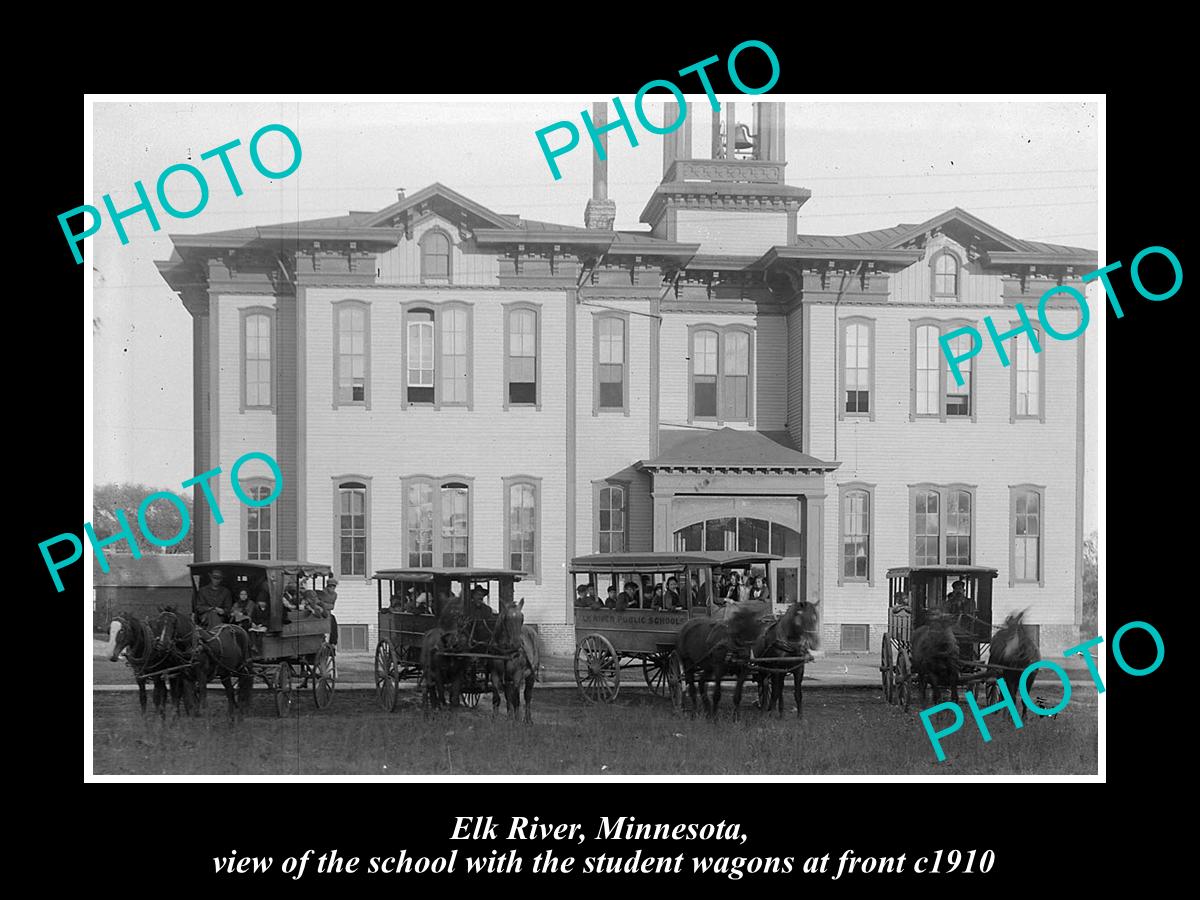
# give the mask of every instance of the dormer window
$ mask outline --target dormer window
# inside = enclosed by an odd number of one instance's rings
[[[422,281],[435,280],[442,280],[449,281],[451,277],[451,243],[449,235],[439,229],[432,229],[425,233],[420,242],[421,270]]]
[[[944,250],[934,255],[931,261],[931,295],[933,300],[957,300],[959,296],[959,280],[960,264],[958,259],[953,253]]]

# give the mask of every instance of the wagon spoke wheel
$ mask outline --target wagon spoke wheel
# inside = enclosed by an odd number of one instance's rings
[[[672,651],[668,657],[667,664],[668,682],[672,704],[676,712],[682,713],[683,707],[683,678],[682,665],[676,652]]]
[[[336,678],[334,673],[332,655],[328,644],[324,644],[318,653],[312,668],[312,687],[314,702],[318,709],[325,709],[333,699]]]
[[[618,656],[610,641],[602,635],[592,634],[584,638],[577,647],[574,663],[574,672],[577,685],[584,699],[590,702],[611,702],[616,698],[619,688],[620,669]]]
[[[383,709],[389,712],[394,710],[396,702],[396,681],[394,677],[395,665],[393,651],[390,643],[387,639],[383,639],[378,643],[375,653],[374,668],[377,704]]]
[[[901,649],[897,658],[896,673],[896,687],[898,692],[900,704],[905,711],[909,710],[912,692],[910,665],[907,650]]]
[[[896,684],[893,657],[893,650],[890,637],[885,634],[881,647],[881,660],[880,669],[884,700],[890,704],[896,703]]]
[[[667,697],[670,693],[670,686],[668,676],[668,654],[659,653],[642,660],[642,670],[644,679],[647,685],[656,696]]]
[[[291,665],[285,661],[279,665],[274,677],[274,696],[276,712],[279,717],[284,717],[290,713],[293,701],[293,675]]]

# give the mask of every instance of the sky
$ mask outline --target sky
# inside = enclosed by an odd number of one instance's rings
[[[206,207],[191,219],[172,219],[159,210],[161,230],[155,233],[143,213],[124,220],[130,243],[123,246],[107,218],[99,233],[88,239],[94,294],[94,482],[134,481],[174,490],[194,473],[192,443],[192,320],[153,264],[172,253],[168,233],[198,233],[376,210],[395,202],[398,187],[411,194],[436,180],[498,213],[579,226],[591,191],[592,153],[579,113],[602,96],[540,100],[322,103],[278,102],[96,103],[93,112],[93,196],[82,201],[101,208],[106,192],[120,211],[138,203],[133,183],[140,179],[151,194],[163,168],[189,161],[205,172],[211,191]],[[1076,102],[789,102],[786,111],[787,183],[813,191],[800,213],[798,232],[841,234],[921,221],[957,205],[1017,238],[1098,248],[1098,111],[1095,104]],[[609,132],[609,196],[617,203],[617,229],[645,230],[638,217],[662,174],[661,138],[644,131],[634,119],[636,148],[620,130]],[[267,123],[284,123],[298,135],[304,156],[294,174],[274,182],[257,173],[247,156],[250,136]],[[579,146],[557,159],[563,178],[555,182],[536,141],[535,131],[561,120],[573,121],[583,134]],[[1086,478],[1085,532],[1096,528],[1096,354],[1089,352],[1087,386],[1089,448]],[[229,153],[245,192],[236,198],[216,159],[200,162],[201,153],[236,139],[243,145]],[[264,164],[278,171],[291,159],[285,138],[271,133],[260,144]],[[182,210],[194,205],[200,194],[185,174],[170,179],[169,198]],[[695,96],[694,140],[707,133],[705,99]],[[647,105],[652,120],[662,121],[661,107]],[[1098,337],[1089,326],[1089,351]]]

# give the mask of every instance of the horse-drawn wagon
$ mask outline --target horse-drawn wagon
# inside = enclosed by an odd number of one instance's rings
[[[588,702],[612,702],[619,692],[622,669],[640,668],[646,685],[658,696],[671,696],[678,707],[681,703],[683,674],[680,661],[674,651],[679,630],[688,620],[720,615],[723,602],[717,586],[720,574],[736,572],[743,578],[759,569],[766,576],[769,563],[780,558],[758,552],[689,552],[598,553],[574,558],[570,564],[576,587],[574,675],[580,693]],[[632,607],[619,601],[613,608],[599,606],[609,585],[619,591],[632,582],[640,596],[647,581],[665,586],[660,608],[643,599],[640,606]],[[585,606],[578,589],[585,584],[590,588]],[[762,603],[764,615],[770,612],[771,604]]]
[[[489,689],[488,662],[501,656],[492,646],[496,615],[486,600],[493,597],[501,606],[513,602],[514,585],[523,575],[512,570],[456,567],[452,568],[408,568],[379,570],[373,577],[377,584],[379,640],[375,652],[374,668],[377,704],[389,712],[397,708],[397,688],[403,679],[421,680],[424,675],[421,654],[427,635],[443,625],[456,633],[449,646],[438,650],[458,663],[462,702],[469,707],[477,707],[481,694]]]
[[[327,707],[332,700],[336,681],[336,666],[332,649],[328,640],[332,623],[328,616],[308,615],[304,609],[302,579],[308,579],[310,589],[323,590],[333,570],[327,565],[307,562],[266,560],[260,561],[237,560],[194,563],[189,566],[193,583],[193,613],[202,607],[204,591],[211,595],[225,587],[234,599],[245,589],[251,604],[266,603],[265,622],[248,632],[248,656],[239,666],[216,657],[211,673],[225,681],[230,678],[259,678],[268,686],[278,716],[286,715],[295,704],[298,678],[311,686],[313,700],[318,710]],[[296,598],[295,610],[287,610],[284,604],[285,590]],[[216,587],[212,576],[221,572]]]
[[[914,689],[919,690],[923,704],[927,685],[950,687],[964,686],[980,692],[981,697],[991,696],[1002,669],[985,661],[992,641],[992,588],[997,569],[980,566],[928,565],[899,567],[888,570],[888,599],[887,630],[882,640],[880,670],[884,698],[889,703],[899,703],[908,710]],[[951,684],[945,684],[919,658],[914,661],[914,637],[922,629],[932,635],[936,626],[935,639],[941,638],[953,651]]]

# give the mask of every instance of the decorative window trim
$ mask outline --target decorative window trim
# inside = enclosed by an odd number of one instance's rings
[[[525,300],[502,304],[503,314],[503,381],[502,385],[503,407],[506,411],[511,407],[525,408],[532,407],[540,411],[542,407],[542,384],[544,380],[543,361],[544,355],[542,337],[542,306]],[[510,316],[517,311],[531,311],[535,317],[535,403],[510,403],[509,396],[510,360]]]
[[[969,399],[970,415],[949,417],[946,413],[947,387],[950,376],[948,360],[941,348],[940,339],[949,332],[967,326],[975,327],[976,323],[966,318],[944,319],[921,317],[910,321],[910,421],[925,420],[937,420],[941,422],[962,420],[977,421],[978,411],[978,372],[973,359],[971,367],[971,379]],[[937,350],[939,396],[937,414],[916,413],[917,381],[917,343],[918,329],[926,326],[937,327],[939,340]]]
[[[875,484],[859,481],[838,484],[838,532],[839,536],[838,551],[838,573],[837,584],[840,586],[846,583],[864,583],[874,587],[875,527],[876,512],[875,505]],[[868,501],[867,558],[867,577],[845,577],[844,572],[844,550],[846,535],[845,527],[846,495],[855,492],[865,492]]]
[[[908,485],[909,491],[908,510],[907,514],[909,531],[908,546],[908,559],[910,565],[917,566],[915,550],[915,497],[918,492],[927,491],[934,491],[939,494],[938,511],[938,559],[936,564],[941,565],[946,563],[947,523],[947,514],[948,494],[953,491],[966,491],[971,497],[970,527],[971,545],[971,560],[967,565],[973,565],[977,555],[978,486],[961,482],[941,483],[920,482]]]
[[[739,323],[720,326],[712,323],[699,323],[688,326],[688,424],[715,422],[719,428],[727,422],[745,422],[753,427],[755,420],[756,393],[755,376],[755,328]],[[718,336],[716,387],[716,417],[699,417],[695,416],[694,363],[694,339],[696,332],[714,332]],[[725,365],[726,335],[732,332],[744,333],[748,336],[747,383],[747,416],[743,418],[725,418]]]
[[[372,535],[371,509],[372,477],[351,473],[331,477],[333,504],[332,510],[333,532],[333,553],[331,566],[342,580],[349,578],[361,578],[369,583],[373,570],[371,563]],[[364,572],[360,575],[349,574],[340,570],[341,548],[340,497],[342,486],[347,483],[360,483],[364,485]]]
[[[276,311],[273,307],[259,306],[239,308],[239,357],[240,375],[239,412],[243,413],[249,410],[263,410],[276,411],[278,371],[278,336],[276,324]],[[246,374],[246,319],[255,315],[264,315],[268,317],[271,331],[270,390],[270,402],[265,405],[251,405],[247,403],[246,396],[247,381]]]
[[[936,251],[931,255],[929,263],[930,269],[930,297],[933,302],[949,300],[957,300],[961,299],[962,283],[963,261],[956,252],[947,248],[943,248]],[[937,263],[941,257],[949,257],[955,262],[955,289],[953,293],[940,292],[936,291],[937,277]]]
[[[249,560],[248,539],[249,516],[252,511],[267,509],[271,510],[271,526],[269,530],[271,545],[271,555],[266,558],[272,560],[278,558],[277,551],[278,533],[277,518],[275,511],[278,505],[279,496],[272,503],[264,507],[250,507],[243,503],[238,503],[241,510],[240,535],[240,559]],[[275,481],[269,477],[255,477],[239,479],[239,485],[244,493],[249,496],[251,489],[263,487],[273,490],[275,485]]]
[[[875,319],[863,316],[850,316],[840,320],[837,367],[838,371],[838,417],[840,421],[847,418],[874,421],[877,404],[877,398],[875,388]],[[847,330],[852,325],[866,325],[868,332],[868,399],[869,409],[867,413],[849,413],[845,411],[846,399],[845,377],[846,371],[845,359]],[[915,387],[915,361],[913,378]]]
[[[630,387],[629,381],[631,348],[630,312],[606,310],[593,313],[593,351],[592,355],[593,365],[593,416],[604,414],[617,414],[630,415],[629,397]],[[600,406],[599,352],[600,322],[607,319],[618,319],[623,323],[624,333],[623,374],[623,403],[621,408]]]
[[[1038,361],[1038,395],[1039,413],[1035,415],[1017,415],[1017,342],[1023,335],[1015,335],[1010,342],[1010,423],[1020,421],[1038,421],[1045,424],[1046,418],[1046,383],[1044,358],[1045,348],[1045,335],[1039,325],[1032,325],[1042,351],[1033,355]],[[1018,320],[1010,323],[1011,327],[1018,328],[1025,324]]]
[[[435,302],[426,300],[401,301],[401,346],[400,350],[401,382],[400,400],[402,409],[417,407],[440,409],[444,406],[473,410],[474,332],[473,305],[463,301],[455,300]],[[434,403],[410,403],[408,399],[408,333],[409,315],[412,311],[426,309],[433,313],[434,373]],[[467,402],[445,402],[442,397],[441,376],[444,370],[442,344],[442,327],[444,311],[451,308],[465,309],[467,316]]]
[[[502,478],[504,519],[503,545],[504,549],[504,568],[509,568],[511,563],[511,551],[510,547],[511,527],[510,491],[514,486],[532,486],[534,493],[534,571],[525,574],[538,585],[542,584],[541,567],[541,550],[543,525],[542,504],[542,477],[527,475],[515,475]]]
[[[454,283],[454,250],[455,244],[452,236],[447,230],[439,226],[433,226],[425,230],[418,242],[419,265],[421,282],[435,284]],[[438,233],[447,239],[448,262],[446,275],[431,275],[426,273],[426,244],[430,237]]]
[[[457,483],[466,485],[468,492],[468,553],[467,566],[473,566],[475,557],[476,529],[475,508],[476,494],[474,477],[457,474],[434,476],[423,474],[414,474],[401,477],[401,514],[402,558],[407,562],[408,513],[409,509],[409,486],[415,483],[427,483],[432,487],[433,525],[432,545],[433,567],[441,567],[443,550],[441,530],[443,517],[441,494],[442,489],[450,484]]]
[[[341,407],[356,407],[371,408],[371,329],[370,302],[354,299],[345,299],[331,303],[333,318],[333,341],[332,346],[333,358],[332,381],[333,390],[332,405],[334,409]],[[345,401],[340,399],[340,313],[343,308],[354,308],[363,310],[364,322],[364,401]]]
[[[1012,587],[1018,584],[1035,584],[1039,587],[1045,587],[1045,563],[1046,559],[1045,542],[1047,534],[1045,523],[1045,485],[1025,483],[1009,486],[1009,573],[1008,586]],[[1015,551],[1016,531],[1015,527],[1016,501],[1018,494],[1026,492],[1037,493],[1039,501],[1039,519],[1037,579],[1015,578]]]
[[[631,480],[615,479],[608,479],[592,480],[592,552],[596,553],[600,552],[600,530],[599,526],[600,494],[603,488],[618,487],[624,491],[624,526],[622,530],[624,547],[627,553],[629,546],[629,513]]]

